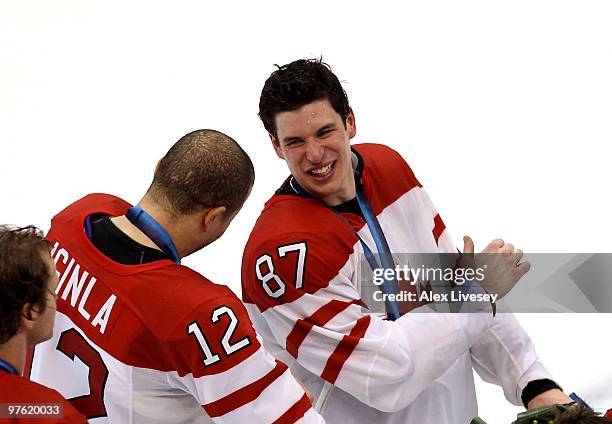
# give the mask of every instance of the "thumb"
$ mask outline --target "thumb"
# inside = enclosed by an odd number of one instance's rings
[[[463,238],[464,244],[463,254],[473,254],[474,252],[474,245],[473,240],[468,236],[466,234]]]

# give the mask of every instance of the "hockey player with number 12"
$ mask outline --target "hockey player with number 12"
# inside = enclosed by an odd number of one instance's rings
[[[181,258],[206,246],[222,235],[250,192],[254,178],[252,162],[235,141],[214,130],[199,130],[186,135],[174,145],[159,163],[151,186],[136,208],[112,195],[92,194],[70,205],[53,219],[48,239],[54,246],[52,254],[60,274],[54,338],[36,347],[32,367],[32,378],[59,391],[93,423],[165,424],[170,423],[323,423],[321,417],[313,411],[309,398],[284,364],[276,360],[263,349],[242,303],[228,287],[213,283],[198,273],[180,264]]]

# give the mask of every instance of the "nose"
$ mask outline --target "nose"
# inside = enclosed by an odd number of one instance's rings
[[[307,140],[305,144],[306,144],[306,159],[310,162],[316,164],[322,162],[324,154],[324,148],[318,141],[314,140]]]

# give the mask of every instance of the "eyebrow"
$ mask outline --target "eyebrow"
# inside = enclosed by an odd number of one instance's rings
[[[315,131],[315,134],[318,134],[324,131],[333,129],[337,126],[333,123],[328,123]],[[289,143],[295,141],[302,141],[303,139],[302,137],[292,136],[288,136],[290,137],[286,137],[281,140],[283,144]]]
[[[304,140],[300,137],[287,137],[282,139],[282,143],[285,144],[295,141],[299,141]]]
[[[324,131],[336,128],[334,123],[329,123],[320,128],[316,131],[317,134],[323,131]]]

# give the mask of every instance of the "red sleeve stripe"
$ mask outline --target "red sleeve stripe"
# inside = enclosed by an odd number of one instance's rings
[[[329,358],[323,371],[321,377],[330,383],[334,384],[343,366],[357,345],[360,339],[364,337],[370,322],[370,315],[360,318],[347,336],[344,336],[332,354]]]
[[[212,418],[222,416],[251,402],[258,398],[261,393],[271,384],[285,372],[289,368],[282,362],[276,360],[276,365],[274,369],[258,380],[236,391],[213,402],[203,405],[204,410]]]
[[[305,393],[301,399],[297,402],[282,415],[276,420],[275,420],[273,424],[292,424],[303,418],[307,411],[312,407],[311,402],[307,395]]]
[[[333,300],[320,308],[307,318],[298,320],[287,337],[286,340],[286,350],[295,358],[297,358],[299,348],[311,330],[315,325],[321,327],[324,325],[337,315],[353,304],[361,304],[359,300],[348,302]]]
[[[434,219],[434,227],[432,231],[436,244],[438,244],[439,239],[446,227],[439,214],[436,214],[435,218]]]

